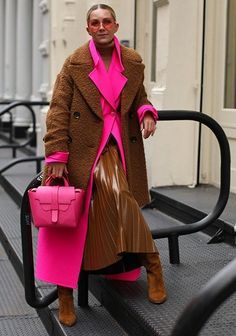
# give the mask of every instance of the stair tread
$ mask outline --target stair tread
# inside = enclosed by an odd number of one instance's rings
[[[211,245],[206,244],[209,237],[201,232],[179,238],[181,265],[169,265],[168,243],[166,239],[155,240],[160,253],[168,295],[168,300],[162,305],[154,305],[148,302],[146,296],[146,276],[143,269],[140,279],[134,283],[110,281],[98,276],[91,276],[91,291],[97,298],[116,318],[123,327],[126,327],[121,323],[129,323],[128,327],[134,331],[128,334],[133,335],[157,335],[168,336],[178,316],[188,301],[197,293],[201,286],[236,256],[236,249],[224,243]],[[65,334],[72,335],[83,334],[83,327],[92,328],[91,336],[95,329],[101,330],[95,335],[122,335],[126,334],[103,307],[92,301],[91,308],[84,309],[78,308],[79,323],[71,329],[64,328]],[[236,322],[233,314],[236,301],[236,297],[234,294],[208,322],[200,335],[207,336],[215,333],[221,335],[227,334],[229,336],[235,335]],[[12,204],[11,213],[12,217],[2,216],[1,221],[7,221],[3,226],[9,241],[21,259],[20,229],[18,225],[19,221],[15,222],[13,211],[19,214],[19,209],[5,192],[0,187],[0,206],[5,209],[7,203]],[[172,225],[182,225],[180,222],[156,210],[144,209],[144,214],[151,228],[156,228],[157,225],[164,226],[168,223]],[[32,169],[27,171],[20,164],[18,170],[11,174],[10,169],[4,177],[17,180],[18,189],[22,193],[26,187],[25,181],[22,176],[29,178],[29,182],[36,175]],[[55,302],[51,307],[53,314],[57,313],[57,303]],[[101,321],[100,327],[95,325]],[[94,319],[94,325],[89,324]],[[46,285],[44,291],[49,290]],[[106,319],[108,324],[103,324]],[[4,213],[2,208],[0,213]]]
[[[18,336],[26,335],[39,336],[44,336],[49,335],[43,325],[35,310],[28,305],[25,301],[24,294],[24,290],[22,285],[10,261],[7,256],[5,251],[0,242],[0,265],[1,269],[0,276],[0,295],[1,299],[0,302],[0,335],[9,336],[15,335]]]
[[[218,198],[219,193],[219,189],[211,185],[200,185],[195,188],[190,188],[186,186],[178,186],[164,187],[152,188],[152,191],[155,193],[166,196],[175,202],[180,203],[183,205],[188,206],[203,212],[207,214],[212,210],[216,203]],[[226,206],[223,212],[220,217],[221,220],[234,225],[236,224],[236,194],[230,193],[228,201]]]

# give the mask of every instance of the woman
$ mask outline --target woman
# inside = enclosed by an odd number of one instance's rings
[[[163,303],[166,299],[166,295],[159,256],[147,225],[138,207],[149,202],[142,134],[145,139],[154,134],[157,112],[147,99],[143,84],[144,66],[140,57],[134,50],[121,46],[115,35],[119,27],[114,10],[107,5],[101,4],[91,7],[87,14],[87,31],[92,38],[89,42],[76,50],[65,62],[57,78],[47,118],[47,132],[44,139],[46,156],[45,179],[49,174],[58,177],[68,173],[70,184],[86,190],[86,199],[84,213],[77,230],[39,229],[36,275],[41,280],[53,283],[58,286],[59,306],[59,321],[69,327],[77,321],[73,301],[73,288],[77,287],[79,273],[81,269],[106,273],[115,265],[118,272],[122,270],[127,272],[114,278],[133,280],[137,278],[137,265],[144,265],[147,271],[148,287],[148,299],[154,303]]]

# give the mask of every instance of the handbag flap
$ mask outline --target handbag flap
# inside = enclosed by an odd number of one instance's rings
[[[75,192],[75,188],[73,187],[51,186],[41,186],[37,188],[35,198],[39,203],[42,210],[45,211],[51,211],[51,219],[53,223],[57,222],[59,218],[59,212],[67,212],[72,202],[76,200]]]
[[[50,186],[49,186],[41,186],[37,188],[36,193],[35,199],[37,199],[41,205],[51,205],[52,208],[54,208],[55,204],[64,205],[70,205],[72,201],[74,201],[76,196],[75,195],[75,188],[73,187]]]

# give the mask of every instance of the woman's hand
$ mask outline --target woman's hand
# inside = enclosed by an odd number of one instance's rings
[[[65,163],[61,163],[57,162],[56,163],[52,163],[48,164],[48,169],[47,171],[48,175],[52,175],[54,177],[60,177],[64,175],[62,174],[68,174],[68,171]]]
[[[156,124],[152,114],[151,112],[146,112],[144,116],[143,120],[141,124],[141,131],[143,131],[143,138],[145,139],[149,137],[151,135],[153,136],[155,132],[156,128]]]

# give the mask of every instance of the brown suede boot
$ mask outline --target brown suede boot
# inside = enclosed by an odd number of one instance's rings
[[[63,324],[67,326],[72,326],[76,323],[77,319],[75,312],[75,309],[73,299],[73,289],[65,287],[58,286],[59,307],[59,321]]]
[[[160,304],[166,301],[167,297],[162,272],[162,268],[160,260],[159,255],[158,253],[143,253],[139,255],[141,256],[142,265],[146,268],[147,273],[148,291],[148,297],[149,301],[156,304]]]

